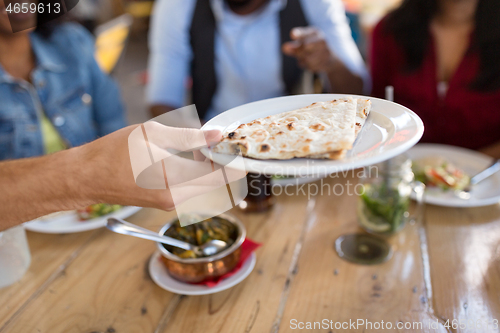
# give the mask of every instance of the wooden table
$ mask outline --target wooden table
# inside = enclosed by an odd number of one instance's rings
[[[499,328],[493,328],[493,319],[500,319],[500,205],[471,209],[427,207],[423,224],[410,225],[390,240],[395,250],[392,259],[382,265],[362,266],[349,263],[339,258],[334,250],[334,241],[340,235],[358,230],[355,213],[356,196],[329,194],[325,193],[308,198],[303,192],[293,196],[280,195],[272,211],[263,214],[245,215],[233,210],[244,222],[251,238],[264,244],[257,252],[257,265],[246,280],[229,290],[208,296],[181,296],[166,291],[153,284],[147,269],[148,260],[155,249],[155,243],[112,233],[103,229],[78,234],[54,235],[28,233],[33,260],[30,269],[20,282],[0,291],[0,332],[109,332],[242,332],[295,332],[293,323],[320,322],[324,319],[339,323],[360,320],[388,323],[439,322],[439,328],[435,330],[425,329],[391,330],[395,332],[500,332]],[[156,231],[175,214],[149,209],[144,209],[127,220]],[[483,328],[447,329],[442,326],[448,321],[483,321]],[[317,329],[310,332],[363,332],[363,328]],[[325,184],[332,186],[356,181],[349,177],[326,180]],[[366,332],[381,331],[367,328]]]

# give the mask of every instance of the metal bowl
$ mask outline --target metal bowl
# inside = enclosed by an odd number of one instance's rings
[[[161,259],[166,267],[169,274],[174,278],[183,282],[196,283],[213,280],[233,270],[239,261],[241,252],[241,245],[245,239],[246,235],[246,229],[240,220],[233,216],[228,214],[221,214],[216,217],[226,220],[237,228],[237,236],[233,244],[222,251],[212,256],[192,259],[186,258],[181,258],[167,250],[162,243],[157,243],[157,247],[162,255]],[[162,227],[159,232],[160,235],[164,235],[166,231],[176,223],[178,219],[174,218]],[[201,216],[212,217],[211,215],[200,214]]]

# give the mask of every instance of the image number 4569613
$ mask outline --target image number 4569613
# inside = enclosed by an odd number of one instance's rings
[[[12,31],[14,33],[44,25],[63,16],[78,4],[78,0],[5,0],[4,2],[6,15],[7,14]]]

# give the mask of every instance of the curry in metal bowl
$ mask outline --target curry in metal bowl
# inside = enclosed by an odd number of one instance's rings
[[[196,245],[202,245],[207,242],[214,239],[222,240],[228,244],[222,251],[210,256],[196,256],[193,251],[188,251],[167,245],[157,243],[157,247],[162,255],[161,259],[167,269],[168,273],[174,278],[183,282],[196,283],[213,280],[229,272],[235,268],[239,261],[241,253],[241,245],[245,239],[246,235],[246,231],[244,226],[240,220],[229,214],[222,214],[216,217],[209,217],[205,220],[185,227],[181,227],[177,218],[171,221],[161,228],[158,234],[168,236],[174,238]]]

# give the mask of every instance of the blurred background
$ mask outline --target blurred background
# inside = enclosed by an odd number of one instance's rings
[[[81,0],[71,15],[96,35],[97,58],[102,68],[109,72],[116,79],[120,86],[126,107],[128,122],[133,123],[139,123],[149,120],[151,117],[147,109],[144,92],[147,81],[148,41],[148,35],[149,23],[154,1],[144,0]],[[343,0],[350,22],[353,36],[362,54],[366,59],[367,45],[372,29],[387,12],[400,4],[402,0]]]

